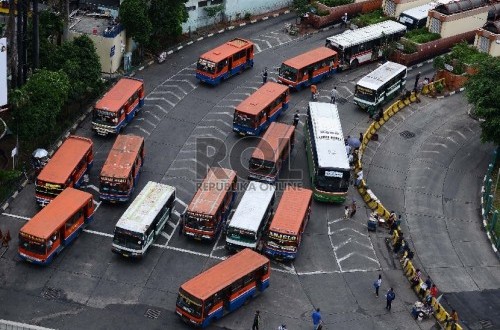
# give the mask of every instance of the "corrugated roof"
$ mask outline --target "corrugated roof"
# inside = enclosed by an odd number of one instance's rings
[[[84,157],[87,152],[92,148],[93,143],[90,139],[78,136],[69,136],[63,143],[42,170],[36,179],[49,183],[60,184],[65,184],[70,175]]]
[[[441,13],[446,15],[450,15],[462,12],[481,7],[487,5],[486,0],[460,0],[462,1],[457,1],[439,5],[434,10]]]
[[[306,213],[312,198],[312,191],[308,189],[290,186],[288,186],[284,191],[270,226],[269,231],[292,235],[298,235],[302,222],[304,214]]]
[[[205,300],[215,293],[225,288],[236,280],[261,267],[268,263],[269,259],[249,249],[245,249],[232,256],[207,270],[181,285],[181,288],[198,299]]]
[[[133,165],[137,157],[139,151],[144,141],[143,137],[132,135],[118,135],[112,148],[102,168],[100,176],[102,177],[127,179],[129,175]]]
[[[280,95],[288,90],[290,88],[286,85],[280,84],[273,82],[267,82],[256,91],[240,103],[234,110],[247,114],[252,115],[256,115],[275,100]]]
[[[132,78],[122,78],[96,103],[95,108],[100,109],[112,112],[117,112],[132,95],[140,89],[143,84],[144,83],[140,80]]]
[[[293,68],[300,69],[317,62],[321,59],[336,55],[338,53],[333,50],[329,48],[325,47],[320,47],[307,52],[287,60],[282,63]]]

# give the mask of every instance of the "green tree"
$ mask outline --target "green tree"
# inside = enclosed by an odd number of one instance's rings
[[[70,88],[68,76],[62,71],[55,72],[44,69],[42,69],[32,75],[25,85],[11,94],[11,100],[14,107],[14,114],[17,123],[16,128],[19,138],[32,144],[36,142],[40,144],[56,127],[56,121],[57,117],[68,98],[68,93]]]
[[[139,44],[141,50],[149,43],[153,29],[151,21],[148,15],[148,9],[144,0],[124,0],[120,6],[119,17],[121,22],[124,26],[128,37],[133,37],[133,40]]]
[[[484,142],[492,142],[500,146],[500,109],[499,105],[500,95],[500,84],[498,83],[500,75],[500,58],[490,58],[479,63],[477,67],[478,71],[475,75],[470,75],[466,85],[466,95],[469,102],[474,105],[476,114],[485,121],[481,123],[482,132],[481,139]]]
[[[299,16],[300,17],[307,13],[309,10],[309,1],[307,0],[293,0],[293,7],[298,17]]]
[[[186,22],[189,16],[185,6],[186,0],[151,0],[151,5],[149,9],[149,16],[151,20],[154,32],[155,40],[162,42],[163,41],[167,43],[177,41],[177,39],[182,33],[182,23]]]
[[[224,6],[222,5],[215,5],[217,6],[213,6],[205,7],[204,9],[208,17],[214,20],[213,23],[214,24],[216,23],[216,19],[218,14],[221,13],[224,8]]]

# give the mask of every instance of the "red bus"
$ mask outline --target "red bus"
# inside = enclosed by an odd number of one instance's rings
[[[295,259],[300,245],[303,233],[310,217],[312,198],[312,191],[308,189],[288,186],[285,190],[268,230],[267,237],[264,244],[264,253],[277,259],[284,259],[291,260]]]
[[[144,84],[142,80],[130,77],[126,77],[119,80],[95,105],[92,112],[92,128],[97,134],[105,136],[109,133],[115,134],[119,134],[123,128],[135,117],[143,105],[145,96]]]
[[[233,124],[233,131],[243,135],[258,135],[265,131],[270,124],[275,121],[282,113],[288,109],[288,103],[290,98],[288,86],[272,82],[268,82],[239,104],[235,109]]]
[[[235,310],[251,299],[257,292],[261,292],[269,287],[270,269],[269,259],[249,249],[245,249],[182,284],[180,288],[176,304],[176,312],[185,322],[196,326],[207,327],[210,323]]]
[[[118,201],[123,202],[128,201],[132,194],[137,182],[139,176],[140,170],[143,165],[145,153],[144,146],[144,138],[132,135],[118,135],[105,163],[101,171],[100,178],[100,184],[99,191],[101,200],[113,202]]]
[[[293,149],[294,144],[295,126],[281,123],[273,122],[268,129],[260,141],[257,147],[253,152],[249,162],[249,172],[248,179],[253,180],[261,181],[273,184],[277,179],[283,164]]]
[[[183,231],[185,235],[200,240],[214,240],[226,221],[235,201],[237,192],[236,190],[237,176],[236,172],[228,169],[215,167],[209,169],[207,175],[191,201],[183,217]]]
[[[83,175],[89,171],[93,164],[93,143],[90,139],[78,136],[69,136],[63,143],[41,171],[36,179],[35,186],[36,199],[37,203],[43,207],[47,204],[59,194],[67,187],[80,187],[83,180]]]
[[[321,47],[307,52],[287,60],[283,62],[279,70],[279,75],[278,80],[282,83],[288,85],[295,90],[299,90],[304,87],[317,83],[332,76],[337,69],[338,65],[338,59],[337,52],[325,47]]]
[[[59,253],[74,240],[93,219],[94,209],[92,194],[71,188],[66,188],[48,205],[39,212],[22,227],[19,233],[19,241],[18,252],[21,258],[29,262],[42,265],[49,264],[53,259]]]
[[[232,76],[245,70],[245,69],[253,67],[254,61],[254,47],[253,43],[247,40],[239,38],[235,38],[226,43],[215,48],[205,54],[201,55],[197,63],[196,78],[203,82],[216,86],[223,80],[225,80]]]

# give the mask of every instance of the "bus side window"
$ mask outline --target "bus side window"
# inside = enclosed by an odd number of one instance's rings
[[[65,226],[65,230],[67,231],[72,228],[71,227],[75,225],[82,216],[83,214],[82,210],[80,210],[72,216],[66,221]]]
[[[254,278],[253,273],[251,273],[249,274],[245,276],[244,275],[243,282],[243,286],[245,286],[252,282],[253,280],[254,282]]]
[[[235,293],[243,287],[243,283],[242,279],[240,279],[236,281],[230,286],[231,292],[232,294]]]

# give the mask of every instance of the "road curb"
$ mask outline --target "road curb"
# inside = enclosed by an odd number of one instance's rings
[[[171,55],[183,49],[207,38],[240,28],[260,22],[279,17],[280,16],[288,14],[291,12],[289,9],[283,9],[282,11],[270,15],[244,22],[229,26],[217,31],[208,33],[200,37],[178,44],[167,49],[165,51],[167,55]],[[151,60],[139,68],[123,75],[134,77],[138,71],[141,71],[153,64],[156,61]],[[333,28],[333,26],[327,29]],[[324,31],[323,29],[320,31]]]

